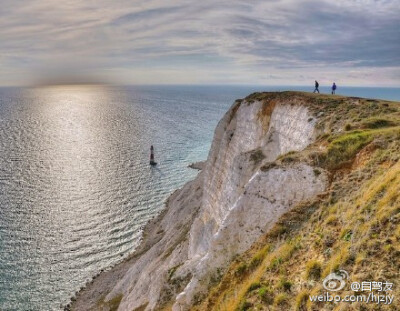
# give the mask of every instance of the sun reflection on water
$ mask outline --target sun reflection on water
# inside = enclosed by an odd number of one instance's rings
[[[115,264],[129,254],[139,242],[140,228],[160,211],[167,196],[186,181],[196,175],[196,171],[187,169],[188,164],[205,158],[208,150],[213,128],[226,106],[219,107],[207,100],[208,93],[189,92],[186,96],[179,90],[152,88],[131,89],[105,86],[63,86],[22,89],[13,89],[5,94],[0,88],[0,309],[21,310],[57,310],[60,304],[66,303],[71,295],[100,270]],[[150,144],[155,144],[158,165],[156,170],[150,169],[148,162]],[[205,108],[193,113],[201,104]]]

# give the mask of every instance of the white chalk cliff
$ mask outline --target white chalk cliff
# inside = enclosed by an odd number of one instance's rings
[[[280,216],[303,201],[311,199],[324,192],[328,185],[327,174],[321,169],[317,175],[311,165],[300,162],[269,165],[280,156],[292,151],[301,151],[316,140],[317,133],[315,127],[317,120],[301,97],[280,96],[271,94],[267,101],[240,100],[235,103],[218,124],[206,164],[195,180],[187,184],[170,197],[165,211],[147,227],[142,245],[134,257],[102,275],[78,295],[77,300],[72,306],[72,310],[109,310],[110,304],[118,298],[118,310],[124,311],[143,310],[158,310],[168,306],[175,311],[188,310],[193,303],[207,291],[212,278],[223,272],[234,256],[245,251],[278,220]]]

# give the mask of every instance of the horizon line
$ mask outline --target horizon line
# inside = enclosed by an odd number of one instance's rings
[[[232,83],[212,83],[208,84],[200,83],[187,84],[177,83],[151,83],[129,84],[102,83],[101,83],[68,83],[64,84],[48,84],[26,85],[0,85],[0,88],[35,88],[56,87],[79,86],[89,86],[130,87],[139,86],[137,87],[152,86],[180,86],[184,87],[193,86],[203,86],[208,87],[212,86],[239,87],[308,87],[313,88],[313,83],[307,84],[264,84]],[[400,85],[396,86],[383,86],[361,85],[345,85],[337,84],[341,88],[347,88],[351,87],[364,88],[389,88],[396,89],[400,88]],[[320,84],[320,87],[330,87],[330,84]]]

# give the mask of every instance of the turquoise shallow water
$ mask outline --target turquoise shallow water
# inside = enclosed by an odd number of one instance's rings
[[[138,244],[142,226],[160,211],[164,201],[172,191],[194,177],[198,172],[187,168],[188,163],[206,159],[216,123],[235,100],[254,91],[295,89],[310,90],[304,87],[196,86],[89,87],[85,86],[26,88],[0,88],[0,310],[58,310],[88,280],[102,269],[115,264],[131,253]],[[400,100],[400,89],[339,88],[338,93],[355,96],[373,97]],[[148,164],[150,144],[155,145],[157,167],[151,168]]]

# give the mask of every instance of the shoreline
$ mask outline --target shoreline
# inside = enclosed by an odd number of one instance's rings
[[[139,260],[154,247],[165,238],[169,240],[175,239],[167,234],[163,229],[162,225],[164,221],[170,222],[169,217],[175,217],[174,213],[183,211],[176,211],[180,206],[176,203],[181,200],[177,197],[187,196],[188,191],[196,194],[201,189],[199,181],[201,180],[201,171],[195,178],[187,182],[180,188],[174,190],[164,202],[164,208],[144,226],[142,236],[138,246],[128,257],[110,267],[100,270],[93,278],[77,291],[75,295],[70,298],[70,302],[66,305],[61,307],[63,311],[80,311],[95,310],[92,308],[96,305],[96,309],[103,310],[101,306],[104,304],[108,305],[110,301],[104,301],[107,295],[114,288],[116,284],[128,271]],[[190,227],[192,221],[197,214],[200,205],[183,212],[184,216],[190,215],[189,223],[184,224],[185,227]],[[175,233],[171,236],[178,236],[181,230],[181,224],[175,226]],[[179,235],[177,244],[182,243],[181,237]],[[182,217],[177,217],[177,224]]]
[[[64,311],[68,311],[73,310],[75,302],[91,289],[92,286],[95,286],[94,282],[99,282],[107,279],[107,274],[113,274],[122,275],[129,269],[130,265],[134,263],[141,255],[150,249],[152,241],[147,240],[151,233],[154,232],[156,226],[158,222],[162,221],[168,209],[168,205],[169,199],[181,188],[178,188],[171,193],[164,203],[164,207],[159,214],[155,216],[144,225],[141,238],[138,245],[136,249],[124,259],[120,262],[101,270],[89,281],[82,287],[77,291],[75,295],[70,298],[70,302],[66,305],[61,307]],[[102,283],[103,291],[101,292],[106,292],[110,289],[116,284],[112,282],[112,286],[105,286],[109,284]]]

